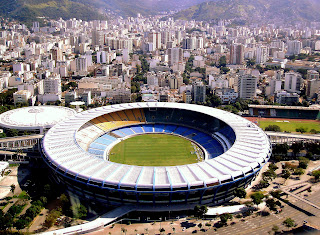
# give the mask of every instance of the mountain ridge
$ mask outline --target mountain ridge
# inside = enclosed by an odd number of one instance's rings
[[[301,20],[304,21],[320,21],[320,3],[315,0],[269,0],[268,2],[261,0],[218,0],[201,3],[181,11],[172,16],[176,19],[208,21],[222,19],[230,20],[231,19],[244,20],[251,23],[255,21],[258,22],[261,20],[270,21],[283,21],[292,22]]]
[[[0,0],[0,16],[5,17],[12,18],[28,24],[40,17],[46,17],[50,19],[56,19],[61,18],[65,19],[72,18],[76,18],[84,20],[91,20],[106,19],[106,13],[111,12],[124,17],[131,16],[136,16],[138,12],[143,15],[153,15],[158,14],[161,12],[187,8],[193,4],[204,2],[206,0],[178,0],[174,1],[168,0],[138,0],[134,1],[124,0],[48,0]]]

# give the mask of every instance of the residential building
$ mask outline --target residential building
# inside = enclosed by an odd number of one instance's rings
[[[256,95],[257,83],[257,78],[253,76],[249,75],[243,75],[238,77],[238,93],[240,98],[245,99],[252,99],[257,96]]]

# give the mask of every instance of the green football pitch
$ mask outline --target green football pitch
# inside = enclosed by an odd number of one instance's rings
[[[198,162],[193,145],[192,145],[191,141],[177,136],[164,134],[143,134],[145,135],[140,135],[129,138],[122,141],[112,148],[109,154],[109,161],[125,164],[144,166],[168,166],[189,164]]]

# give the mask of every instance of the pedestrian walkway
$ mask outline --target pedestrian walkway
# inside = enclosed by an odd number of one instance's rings
[[[90,222],[89,222],[79,225],[66,228],[47,232],[41,233],[43,235],[58,235],[69,234],[67,235],[76,234],[81,234],[88,233],[99,230],[104,228],[104,226],[108,225],[115,221],[120,217],[136,209],[135,206],[121,206],[109,212]]]

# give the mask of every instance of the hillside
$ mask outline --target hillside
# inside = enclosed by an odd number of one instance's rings
[[[49,0],[51,1],[43,0],[0,0],[0,15],[3,17],[10,17],[25,23],[29,24],[37,19],[37,17],[46,17],[52,19],[65,18],[63,19],[76,18],[80,18],[84,20],[102,19],[106,17],[99,13],[97,9],[85,4],[68,0]]]
[[[102,19],[106,17],[102,14],[110,11],[121,16],[136,16],[138,12],[144,15],[151,15],[158,14],[159,12],[185,9],[191,6],[206,1],[204,0],[178,0],[174,1],[166,0],[137,0],[133,1],[127,0],[0,0],[0,17],[10,17],[28,24],[37,19],[37,17],[46,17],[51,19],[64,18],[62,19],[76,18],[86,20]]]
[[[274,22],[280,22],[309,21],[320,20],[320,2],[316,0],[240,0],[216,0],[202,3],[181,11],[173,15],[176,19],[211,21],[209,20],[224,19],[233,19],[237,21],[244,21],[248,23],[261,21]]]

